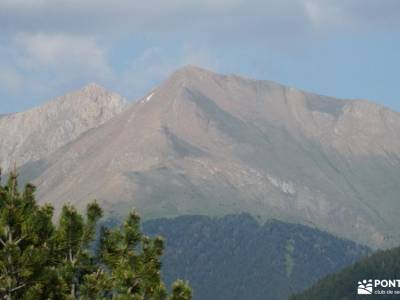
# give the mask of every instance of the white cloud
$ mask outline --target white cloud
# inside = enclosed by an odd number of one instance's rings
[[[83,1],[73,0],[66,1],[58,0],[25,1],[3,0],[0,4],[0,31],[9,32],[48,32],[100,35],[109,34],[135,34],[161,35],[168,34],[172,36],[180,35],[209,37],[217,34],[219,38],[230,33],[241,34],[251,31],[266,32],[279,31],[288,20],[295,20],[296,25],[291,24],[291,29],[297,31],[300,26],[308,26],[304,8],[303,0],[191,0],[149,0],[145,1],[117,0],[111,2],[107,0],[87,0]],[[283,26],[277,26],[271,27],[272,24],[282,24]]]
[[[63,34],[37,33],[19,33],[8,37],[0,36],[0,40],[5,42],[0,44],[0,94],[5,104],[0,103],[5,111],[14,111],[17,106],[31,101],[48,100],[67,91],[78,88],[89,82],[105,82],[113,80],[114,74],[107,57],[107,51],[92,37]],[[13,105],[7,101],[18,102]]]
[[[400,24],[400,1],[396,0],[248,0],[149,0],[145,1],[125,0],[67,0],[1,0],[0,5],[0,32],[33,32],[83,34],[89,35],[126,34],[162,35],[167,34],[171,36],[180,35],[198,37],[224,37],[233,38],[239,35],[246,37],[256,31],[255,39],[266,34],[277,35],[281,34],[290,36],[291,33],[308,32],[314,24],[318,30],[328,24],[332,28],[342,29],[347,26],[353,29],[371,28],[370,24],[377,26],[387,26],[394,23]]]
[[[59,94],[90,81],[97,81],[119,91],[130,98],[138,97],[177,68],[185,64],[195,64],[218,71],[223,49],[229,52],[247,47],[267,52],[271,49],[275,51],[297,53],[300,47],[314,45],[316,36],[329,36],[333,31],[347,33],[351,30],[375,30],[383,28],[398,28],[400,24],[400,0],[189,0],[113,0],[0,0],[0,91],[15,92],[23,87],[28,98],[33,94],[46,98],[50,95]],[[123,49],[126,40],[134,50],[132,54]],[[150,47],[146,50],[137,50],[133,44],[143,43],[137,47]]]
[[[315,28],[319,29],[351,30],[356,31],[384,29],[390,30],[394,24],[400,26],[400,1],[396,0],[387,0],[383,1],[379,0],[327,0],[323,1],[317,0],[304,0],[305,7],[310,19],[313,23]]]
[[[67,73],[79,71],[75,76],[81,76],[90,73],[96,74],[100,77],[106,77],[110,76],[111,71],[108,64],[105,51],[98,46],[94,38],[59,34],[47,34],[40,33],[36,34],[19,34],[14,38],[14,42],[20,53],[19,60],[26,69],[39,69],[46,68],[57,71]]]

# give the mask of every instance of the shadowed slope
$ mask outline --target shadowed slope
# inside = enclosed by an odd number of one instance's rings
[[[312,225],[344,237],[374,246],[384,247],[400,241],[400,237],[394,229],[400,225],[398,218],[400,185],[400,115],[377,105],[364,101],[345,101],[307,93],[271,82],[251,80],[235,76],[221,76],[199,68],[189,66],[175,72],[167,81],[104,125],[88,132],[56,153],[46,161],[46,168],[36,180],[41,198],[52,202],[58,207],[66,201],[71,201],[83,208],[88,199],[97,198],[115,215],[124,214],[127,208],[134,206],[147,218],[193,214],[219,215],[242,212],[247,212],[265,219],[271,217]]]

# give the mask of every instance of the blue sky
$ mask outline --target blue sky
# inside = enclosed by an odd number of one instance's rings
[[[337,97],[370,99],[400,112],[400,1],[394,0],[181,0],[150,0],[146,1],[126,0],[68,0],[0,0],[0,114],[24,110],[92,82],[96,82],[133,100],[145,94],[177,68],[187,64],[194,64],[220,73],[233,73],[254,78],[272,80],[306,90]]]

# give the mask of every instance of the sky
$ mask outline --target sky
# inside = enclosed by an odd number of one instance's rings
[[[316,93],[348,99],[368,99],[400,112],[400,1],[396,0],[145,0],[0,0],[0,114],[22,111],[95,81],[133,101],[144,95],[155,86],[167,78],[174,70],[187,64],[196,65],[219,73],[236,74],[252,78],[270,80]]]

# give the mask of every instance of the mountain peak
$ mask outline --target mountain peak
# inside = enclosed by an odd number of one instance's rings
[[[126,106],[126,102],[120,95],[108,91],[100,85],[92,83],[77,91],[71,92],[63,96],[60,96],[40,106],[35,107],[27,111],[4,116],[0,116],[0,135],[2,138],[0,141],[0,163],[7,172],[15,161],[19,165],[40,160],[76,138],[83,133],[90,129],[98,127],[124,110]]]
[[[104,87],[96,83],[92,82],[80,89],[80,91],[86,94],[102,94],[109,93],[109,91]]]
[[[66,95],[55,98],[54,100],[48,103],[48,104],[57,106],[62,105],[75,105],[79,103],[80,106],[85,105],[89,105],[89,106],[93,104],[102,106],[106,109],[119,110],[126,106],[127,102],[123,97],[116,93],[108,90],[104,87],[96,83],[90,83],[78,90],[73,91],[66,94]]]
[[[400,242],[400,236],[390,228],[399,227],[398,212],[400,144],[400,115],[393,113],[382,118],[380,110],[368,104],[353,105],[352,101],[344,101],[305,92],[267,81],[248,79],[233,75],[220,75],[189,64],[178,70],[167,80],[123,113],[116,115],[119,111],[118,100],[111,92],[97,97],[80,91],[71,93],[52,106],[8,124],[0,132],[0,157],[12,162],[16,158],[22,163],[44,158],[41,168],[27,166],[27,173],[34,172],[35,183],[44,202],[56,199],[53,203],[58,211],[64,202],[72,200],[82,209],[91,197],[110,207],[115,215],[123,214],[134,205],[145,217],[174,216],[185,214],[221,214],[247,212],[265,219],[274,217],[293,222],[309,223],[340,236],[377,246]],[[85,88],[94,94],[103,88],[92,84]],[[38,128],[37,132],[23,130],[17,128]]]
[[[196,78],[200,78],[206,76],[220,76],[218,74],[206,69],[193,65],[188,64],[178,69],[174,72],[172,73],[171,78],[185,78],[187,79],[192,78],[192,79]]]
[[[215,73],[211,71],[201,67],[191,64],[187,64],[176,70],[175,72],[194,72],[211,73]]]

